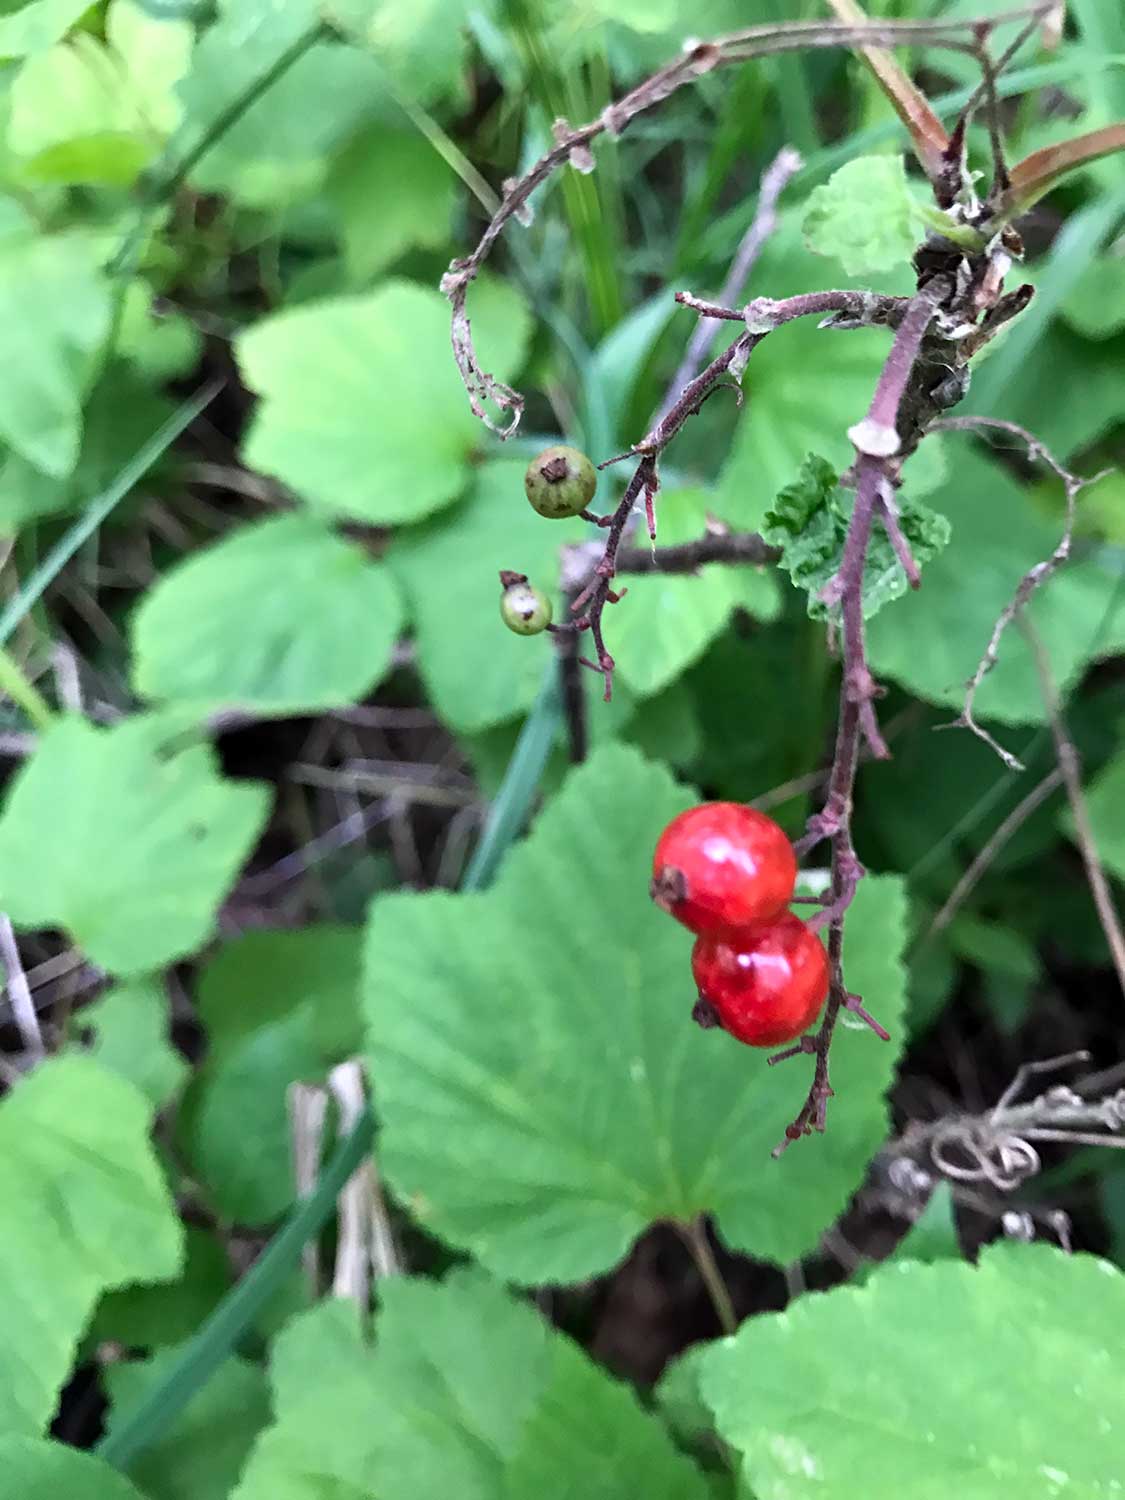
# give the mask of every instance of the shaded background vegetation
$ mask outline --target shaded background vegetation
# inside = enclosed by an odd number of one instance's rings
[[[110,1396],[126,1405],[248,1265],[295,1199],[284,1095],[362,1047],[355,997],[364,914],[387,893],[482,883],[531,808],[556,797],[567,773],[567,732],[549,644],[506,637],[497,616],[496,570],[513,566],[558,592],[559,547],[584,527],[540,522],[521,497],[526,459],[560,434],[602,461],[643,433],[696,325],[671,292],[714,292],[753,216],[760,175],[786,143],[803,154],[749,291],[778,296],[849,282],[802,245],[799,213],[810,189],[862,150],[903,150],[902,131],[862,64],[842,51],[761,61],[706,77],[598,148],[596,173],[568,172],[536,195],[533,222],[511,227],[469,303],[484,362],[530,395],[520,433],[504,447],[471,417],[450,356],[441,272],[475,243],[502,186],[548,145],[552,119],[587,120],[680,47],[686,18],[674,0],[342,7],[343,30],[316,34],[313,7],[237,0],[206,8],[112,0],[7,65],[0,181],[0,305],[10,349],[0,391],[6,647],[3,768],[30,767],[0,834],[0,901],[15,917],[36,1022],[0,1007],[6,1080],[16,1093],[40,1052],[94,1051],[159,1106],[155,1138],[188,1235],[187,1271],[170,1285],[101,1297],[55,1419],[55,1434],[80,1447],[98,1440]],[[870,629],[891,761],[860,769],[855,843],[871,873],[901,878],[906,904],[903,1050],[890,1092],[890,1133],[995,1103],[1021,1063],[1086,1048],[1107,1092],[1120,1084],[1122,1000],[1060,787],[998,842],[1009,816],[1056,762],[1028,644],[1013,630],[979,700],[982,719],[1027,767],[1014,773],[965,731],[942,732],[1021,572],[1052,549],[1062,523],[1063,487],[1017,443],[946,434],[909,462],[906,483],[952,521],[953,544]],[[1021,221],[1036,300],[982,361],[963,409],[1021,422],[1077,473],[1115,470],[1082,497],[1073,560],[1033,609],[1065,701],[1106,869],[1125,880],[1125,400],[1125,182],[1114,159],[1079,171]],[[612,704],[583,677],[593,754],[619,741],[710,797],[756,801],[796,836],[819,801],[837,715],[837,665],[801,594],[768,570],[708,568],[700,578],[638,578],[606,622],[620,675]],[[886,348],[879,329],[837,336],[794,325],[755,353],[741,406],[719,394],[687,425],[663,464],[660,543],[698,537],[711,517],[751,531],[810,450],[843,467]],[[605,1276],[538,1276],[540,1308],[610,1370],[648,1387],[676,1354],[719,1330],[691,1240],[658,1224]],[[926,1229],[947,1256],[1003,1234],[1046,1238],[1123,1261],[1125,1182],[1114,1151],[1046,1149],[1043,1169],[1012,1197],[979,1184],[938,1195]],[[1002,118],[1012,155],[1125,115],[1125,22],[1098,0],[1075,0],[1062,43],[1048,54],[1030,42],[1002,81]],[[928,1194],[889,1171],[893,1151],[833,1189],[849,1207],[796,1257],[713,1248],[739,1317],[777,1307],[891,1254]],[[186,1494],[224,1495],[267,1411],[257,1362],[268,1339],[311,1294],[294,1270],[242,1344],[229,1453]],[[137,791],[167,746],[192,743],[202,722],[218,760],[184,769],[184,813],[220,843],[218,879],[162,833],[171,783]],[[429,1276],[461,1260],[466,1234],[427,1233],[425,1212],[391,1194],[386,1210],[402,1266]],[[644,825],[593,780],[583,856],[566,877],[626,869],[619,844]],[[123,734],[96,769],[92,735],[38,764],[37,736],[66,709]],[[800,4],[709,2],[690,8],[694,34],[806,14]],[[963,98],[978,76],[971,58],[928,51],[914,69],[933,99]],[[99,493],[116,502],[35,597],[37,571]],[[596,976],[612,973],[611,938],[581,901],[572,944]],[[177,409],[183,429],[130,476],[126,463]],[[162,884],[184,897],[174,936],[145,904]],[[871,5],[874,15],[969,15],[976,6]],[[501,955],[535,989],[536,934],[525,951]],[[137,1481],[154,1497],[174,1494],[165,1460]],[[882,916],[859,940],[876,950],[894,925]],[[984,169],[988,140],[975,125],[969,158]],[[905,264],[879,290],[910,291]],[[683,1025],[693,997],[684,954]]]

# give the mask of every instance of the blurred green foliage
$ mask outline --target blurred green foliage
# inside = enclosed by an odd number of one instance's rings
[[[790,1266],[818,1253],[890,1132],[911,1124],[915,1083],[938,1109],[989,1105],[1022,1060],[1084,1045],[1107,1067],[1122,1056],[1120,1006],[1063,791],[1056,785],[999,846],[993,838],[1056,761],[1040,681],[1025,636],[1011,628],[977,699],[982,721],[1028,768],[1019,774],[949,720],[1021,575],[1055,548],[1064,516],[1062,484],[1018,442],[944,433],[906,463],[902,503],[925,573],[913,594],[886,547],[871,566],[869,651],[892,760],[860,767],[854,834],[868,877],[848,917],[845,971],[894,1040],[845,1024],[834,1047],[829,1131],[772,1163],[767,1155],[800,1101],[807,1059],[776,1068],[689,1024],[688,939],[647,902],[650,847],[663,822],[695,795],[761,801],[795,837],[818,804],[836,720],[839,675],[814,598],[839,557],[848,493],[836,486],[886,352],[887,330],[784,326],[756,349],[738,387],[706,402],[662,458],[658,545],[762,526],[787,547],[783,566],[636,576],[604,622],[618,668],[613,702],[579,672],[589,762],[569,770],[572,734],[548,636],[517,640],[499,624],[497,572],[516,569],[561,596],[563,545],[599,537],[579,520],[547,524],[525,505],[520,474],[533,451],[562,438],[607,461],[643,436],[697,324],[672,291],[715,292],[754,216],[761,173],[786,142],[804,153],[745,294],[780,297],[841,284],[906,293],[922,188],[889,105],[856,58],[828,49],[709,72],[534,192],[530,222],[510,224],[467,303],[483,368],[529,394],[521,431],[505,445],[472,415],[453,361],[441,273],[477,241],[506,184],[550,146],[554,120],[590,120],[695,35],[822,14],[812,3],[700,1],[632,0],[33,0],[0,16],[0,532],[7,565],[4,730],[17,758],[0,813],[0,901],[36,962],[89,977],[40,1003],[51,1059],[16,1041],[0,1112],[4,1332],[0,1342],[0,1497],[16,1500],[389,1500],[389,1496],[733,1496],[738,1471],[758,1495],[884,1494],[1103,1495],[1118,1458],[1102,1425],[1121,1389],[1104,1356],[1122,1317],[1118,1269],[1020,1245],[966,1265],[951,1191],[940,1186],[895,1260],[674,1365],[652,1410],[501,1282],[540,1289],[609,1275],[650,1226],[712,1217],[725,1247]],[[1125,488],[1125,240],[1120,158],[1075,172],[1022,222],[1033,303],[982,356],[963,410],[1022,422],[1080,475],[1112,471],[1081,496],[1072,557],[1031,606],[1081,762],[1098,849],[1119,898],[1125,877]],[[312,1296],[307,1252],[346,1249],[347,1225],[245,1271],[295,1200],[286,1092],[358,1054],[367,1060],[392,1221],[414,1273],[380,1286],[373,1348],[354,1304]],[[1062,44],[1048,55],[1031,36],[998,83],[1011,159],[1125,115],[1125,20],[1099,0],[1074,0]],[[1125,1198],[1106,1151],[1059,1169],[1089,1188],[1084,1246],[1125,1265]],[[979,76],[971,55],[902,52],[949,119]],[[107,1454],[127,1452],[131,1481],[73,1448],[83,1379],[109,1400]],[[977,4],[884,0],[876,16],[965,17]],[[50,726],[28,747],[22,710],[39,693]],[[988,170],[988,135],[978,116],[968,134],[970,167]],[[607,466],[594,507],[611,511],[623,478]],[[267,1311],[239,1304],[263,1264]]]

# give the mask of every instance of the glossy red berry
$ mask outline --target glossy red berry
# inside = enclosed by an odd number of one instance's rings
[[[826,998],[830,982],[827,955],[819,939],[793,914],[786,912],[773,920],[728,936],[704,935],[697,938],[692,955],[692,972],[702,1002],[713,1008],[718,1024],[738,1040],[753,1046],[773,1046],[794,1040],[812,1026]],[[701,1006],[704,1025],[714,1023]]]
[[[736,930],[782,913],[793,896],[797,867],[791,844],[780,826],[766,815],[736,802],[703,803],[679,815],[666,827],[657,844],[653,864],[652,898],[691,931],[699,934]]]

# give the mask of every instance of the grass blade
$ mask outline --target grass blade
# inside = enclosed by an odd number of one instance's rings
[[[463,878],[461,888],[466,891],[479,890],[490,882],[504,854],[522,830],[532,801],[561,724],[562,705],[558,665],[553,654],[536,700],[521,730],[498,794],[490,807],[482,835]]]
[[[221,388],[222,381],[209,384],[179,407],[122,468],[107,488],[93,500],[33,571],[0,615],[0,646],[5,645],[20,623],[69,561],[115,507],[199,414],[209,405]]]
[[[299,1260],[303,1247],[332,1215],[339,1192],[374,1142],[375,1126],[371,1109],[366,1109],[322,1173],[312,1194],[298,1205],[244,1277],[230,1291],[195,1334],[168,1375],[97,1448],[99,1456],[122,1471],[166,1432],[186,1405],[236,1347],[265,1303]],[[479,890],[488,883],[507,849],[521,831],[561,722],[562,708],[557,661],[552,653],[539,694],[522,728],[498,794],[491,807],[481,840],[461,884],[463,890]]]
[[[300,1256],[302,1247],[333,1212],[338,1194],[364,1157],[374,1139],[374,1120],[366,1110],[348,1136],[341,1142],[310,1196],[299,1205],[247,1273],[218,1305],[186,1347],[167,1379],[152,1390],[127,1418],[103,1439],[96,1450],[101,1459],[123,1470],[168,1427],[230,1353]]]

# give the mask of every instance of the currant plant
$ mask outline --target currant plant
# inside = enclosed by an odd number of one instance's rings
[[[1121,383],[1125,18],[1098,0],[1025,4],[983,19],[958,6],[776,5],[749,27],[742,0],[591,0],[576,8],[542,0],[12,0],[1,17],[0,295],[11,356],[0,379],[0,1273],[0,1500],[383,1500],[392,1495],[683,1500],[870,1495],[1112,1496],[1119,1481],[1125,1203],[1113,1150],[1125,1137],[1120,1010],[1125,958],[1116,884],[1125,878]]]
[[[611,586],[637,504],[643,504],[649,536],[655,543],[659,461],[681,428],[722,385],[741,382],[757,345],[795,319],[819,316],[821,329],[887,328],[892,341],[866,409],[846,428],[853,459],[839,474],[818,455],[809,455],[797,486],[782,493],[760,539],[779,546],[778,562],[809,595],[809,615],[827,619],[841,643],[841,689],[834,755],[825,801],[794,846],[803,855],[827,840],[831,847],[831,886],[816,924],[829,928],[831,999],[818,1034],[793,1051],[816,1054],[809,1094],[777,1149],[825,1126],[830,1088],[828,1054],[840,1010],[851,1010],[887,1039],[847,984],[842,965],[843,921],[863,874],[850,831],[854,783],[861,748],[878,760],[890,756],[873,704],[880,690],[868,663],[865,621],[887,602],[922,583],[921,568],[949,542],[949,521],[908,497],[902,468],[931,433],[978,423],[943,419],[969,391],[973,361],[1033,299],[1031,283],[1006,284],[1025,247],[1011,220],[1028,209],[1067,172],[1125,150],[1125,121],[1035,151],[1011,168],[1006,159],[997,104],[996,77],[1032,32],[1057,20],[1058,5],[1048,2],[997,18],[1023,26],[998,59],[993,53],[995,22],[870,24],[855,0],[832,0],[841,24],[751,28],[684,46],[683,54],[582,127],[555,120],[554,143],[519,180],[511,181],[474,253],[452,263],[441,284],[453,307],[452,348],[474,412],[504,439],[514,434],[525,402],[518,392],[482,371],[465,311],[468,289],[509,219],[527,216],[531,194],[557,170],[593,171],[592,142],[605,133],[616,139],[635,119],[713,69],[777,51],[855,45],[905,125],[934,202],[915,201],[900,161],[868,156],[847,163],[809,196],[802,229],[809,249],[838,259],[849,274],[871,275],[909,259],[915,287],[907,297],[846,289],[753,299],[738,308],[677,292],[674,299],[712,323],[733,322],[742,330],[703,370],[682,367],[652,428],[613,462],[638,460],[613,514],[592,520],[609,529],[603,551],[569,601],[573,620],[553,629],[590,632],[597,657],[576,659],[604,676],[608,702],[616,664],[602,634],[604,609],[624,597]],[[970,54],[982,75],[948,133],[926,99],[884,49],[887,41],[922,40]],[[973,718],[973,696],[985,673],[996,663],[1000,634],[1069,552],[1074,497],[1083,481],[1064,473],[1070,510],[1062,543],[1027,573],[997,625],[969,687],[959,722],[987,740],[1010,765],[1014,761]],[[531,505],[543,515],[578,514],[584,493],[577,474],[593,472],[585,457],[559,447],[532,461],[526,484]],[[992,173],[983,191],[966,162],[966,133],[977,109],[988,119]],[[655,872],[657,899],[673,908],[691,901],[683,874],[671,865]],[[785,175],[797,166],[777,161],[769,191],[770,212]],[[716,1006],[701,983],[697,1019],[711,1025]],[[493,424],[486,402],[511,415],[506,428]],[[553,483],[568,490],[557,506],[544,498]],[[755,250],[767,227],[755,219],[749,241]],[[735,285],[741,284],[752,258],[744,256]],[[1022,433],[1032,453],[1042,450],[1034,436]]]

